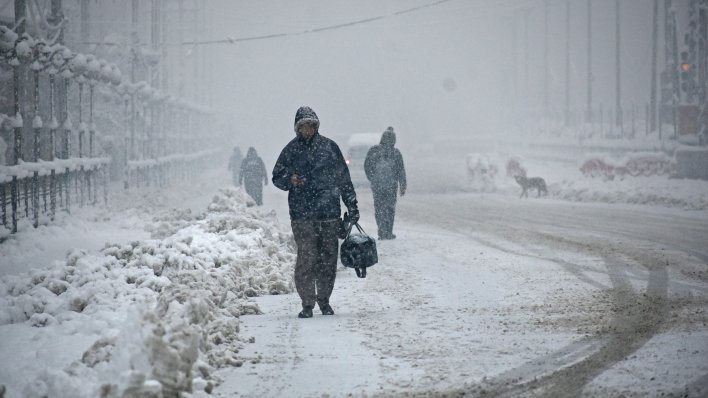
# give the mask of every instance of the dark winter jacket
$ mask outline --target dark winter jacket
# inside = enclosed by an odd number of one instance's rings
[[[240,167],[239,184],[241,184],[245,178],[246,184],[261,184],[261,182],[267,183],[267,173],[263,161],[257,154],[256,150],[252,147],[248,148],[247,156],[243,160]]]
[[[351,180],[348,168],[338,145],[333,141],[316,132],[310,139],[306,140],[299,135],[288,143],[279,156],[272,173],[272,181],[275,186],[289,192],[288,199],[291,220],[327,220],[339,218],[341,214],[340,197],[349,210],[358,209],[356,195]],[[320,125],[316,115],[308,107],[301,113],[302,107],[296,115],[295,128],[297,133],[298,123],[307,118],[315,121],[315,126]],[[305,181],[303,186],[294,186],[290,180],[293,175],[299,175]]]
[[[394,147],[396,139],[394,131],[387,130],[383,134],[379,145],[372,146],[367,153],[364,166],[365,172],[373,190],[380,190],[395,191],[399,186],[401,194],[405,193],[407,184],[406,179],[406,174],[402,156],[399,150]]]

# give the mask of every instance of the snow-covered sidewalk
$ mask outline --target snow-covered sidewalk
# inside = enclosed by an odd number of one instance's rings
[[[393,394],[409,391],[443,391],[471,383],[479,383],[487,376],[495,375],[570,344],[579,334],[571,329],[548,333],[529,328],[541,317],[530,309],[548,305],[558,296],[557,285],[545,283],[559,271],[557,267],[548,268],[547,263],[514,255],[477,243],[457,234],[442,230],[406,226],[396,230],[401,239],[379,242],[380,263],[370,269],[366,279],[359,279],[352,270],[341,268],[331,301],[336,313],[334,317],[322,316],[316,311],[313,320],[302,320],[294,316],[299,309],[298,297],[286,296],[256,298],[264,315],[243,317],[242,332],[255,337],[255,343],[241,352],[252,360],[239,369],[223,369],[218,374],[226,381],[215,390],[221,396],[296,396]],[[516,311],[521,307],[530,311]]]

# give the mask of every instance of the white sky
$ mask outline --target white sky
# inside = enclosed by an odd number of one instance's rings
[[[217,52],[212,61],[219,83],[210,90],[217,102],[214,107],[233,114],[239,122],[235,129],[279,138],[289,132],[295,110],[302,105],[311,105],[320,115],[322,131],[336,134],[363,131],[383,131],[388,124],[407,134],[478,134],[487,132],[509,118],[499,110],[509,108],[516,92],[519,103],[539,107],[543,104],[543,9],[541,1],[452,1],[396,16],[394,12],[431,3],[427,1],[363,1],[357,2],[308,0],[289,6],[282,2],[231,1],[209,2],[213,14],[210,36],[215,38],[255,36],[278,33],[293,33],[379,16],[388,16],[383,19],[334,30],[209,47]],[[629,107],[634,101],[643,111],[649,90],[651,21],[652,1],[642,0],[623,5],[623,102]],[[594,102],[607,108],[614,105],[615,80],[614,65],[614,0],[593,1]],[[549,55],[550,107],[562,110],[565,93],[565,2],[551,0],[549,10]],[[586,2],[571,2],[571,106],[584,110],[586,94]],[[517,88],[514,92],[513,10],[517,10]],[[528,14],[528,61],[524,57],[524,17]],[[527,64],[529,81],[524,83]]]

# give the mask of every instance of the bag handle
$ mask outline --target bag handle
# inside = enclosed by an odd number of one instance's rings
[[[348,238],[351,233],[352,228],[355,226],[359,232],[366,236],[369,236],[364,230],[358,223],[352,224],[350,223],[349,227],[347,231],[347,234],[345,239]]]

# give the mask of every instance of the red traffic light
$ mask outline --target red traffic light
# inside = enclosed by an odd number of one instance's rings
[[[680,67],[683,72],[689,72],[691,68],[691,65],[688,63],[681,63],[681,65]]]

